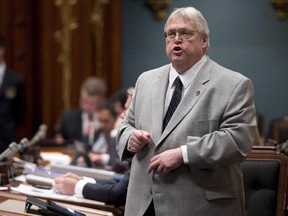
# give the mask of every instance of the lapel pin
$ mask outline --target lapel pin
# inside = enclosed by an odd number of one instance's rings
[[[198,96],[200,95],[200,91],[198,91],[200,90],[196,91],[195,95]]]

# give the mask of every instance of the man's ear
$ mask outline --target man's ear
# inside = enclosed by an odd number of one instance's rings
[[[202,48],[206,50],[207,50],[209,45],[208,43],[208,39],[205,35],[205,37],[203,37],[202,42],[203,40],[202,44]]]
[[[203,44],[206,48],[208,45],[208,39],[205,35],[203,38]]]

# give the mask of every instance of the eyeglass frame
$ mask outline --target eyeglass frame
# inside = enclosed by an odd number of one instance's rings
[[[178,36],[183,40],[189,40],[194,34],[192,33],[198,32],[200,31],[194,30],[182,29],[180,30],[169,30],[168,32],[164,32],[164,37],[169,40],[174,40],[176,37],[178,32]],[[186,36],[182,36],[186,34],[189,34],[185,37]]]

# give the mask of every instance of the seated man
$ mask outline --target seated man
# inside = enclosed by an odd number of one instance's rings
[[[103,166],[103,168],[110,169],[116,172],[121,173],[127,170],[128,166],[128,162],[122,162],[120,161],[116,151],[116,141],[115,137],[110,136],[113,129],[117,119],[117,114],[112,103],[107,102],[102,104],[101,104],[97,111],[98,116],[99,120],[99,128],[95,136],[98,137],[96,141],[92,147],[89,154],[89,158],[92,163],[97,166]],[[100,151],[102,150],[97,147],[106,145],[107,147],[106,152]]]
[[[99,122],[98,117],[96,112],[100,104],[105,100],[106,90],[107,89],[106,84],[103,80],[96,77],[90,77],[85,80],[81,86],[80,90],[79,107],[65,113],[62,118],[59,132],[55,138],[56,143],[61,144],[65,142],[70,142],[79,141],[85,143],[87,146],[92,145],[95,139],[94,134],[95,130],[97,130],[99,126]]]
[[[105,180],[95,180],[91,178],[83,177],[76,175],[72,173],[68,173],[62,176],[57,177],[55,180],[54,188],[58,193],[66,195],[76,195],[76,196],[103,202],[114,205],[121,206],[125,204],[130,173],[130,168],[122,178]],[[132,96],[135,90],[131,88],[127,90],[128,96],[125,106],[126,110],[125,109],[121,115],[122,120],[125,117],[125,113],[129,106],[131,101]]]
[[[125,205],[128,183],[129,183],[130,169],[121,179],[117,178],[101,180],[95,180],[91,178],[86,177],[82,177],[72,173],[67,173],[64,175],[56,178],[55,181],[54,187],[57,192],[61,194],[70,195],[75,195],[78,197],[85,198],[107,203],[112,205],[121,206]]]

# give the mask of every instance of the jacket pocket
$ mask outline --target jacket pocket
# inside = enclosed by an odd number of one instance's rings
[[[226,198],[231,199],[238,197],[236,195],[235,189],[230,187],[217,187],[213,188],[210,188],[205,190],[207,200],[224,199]]]

